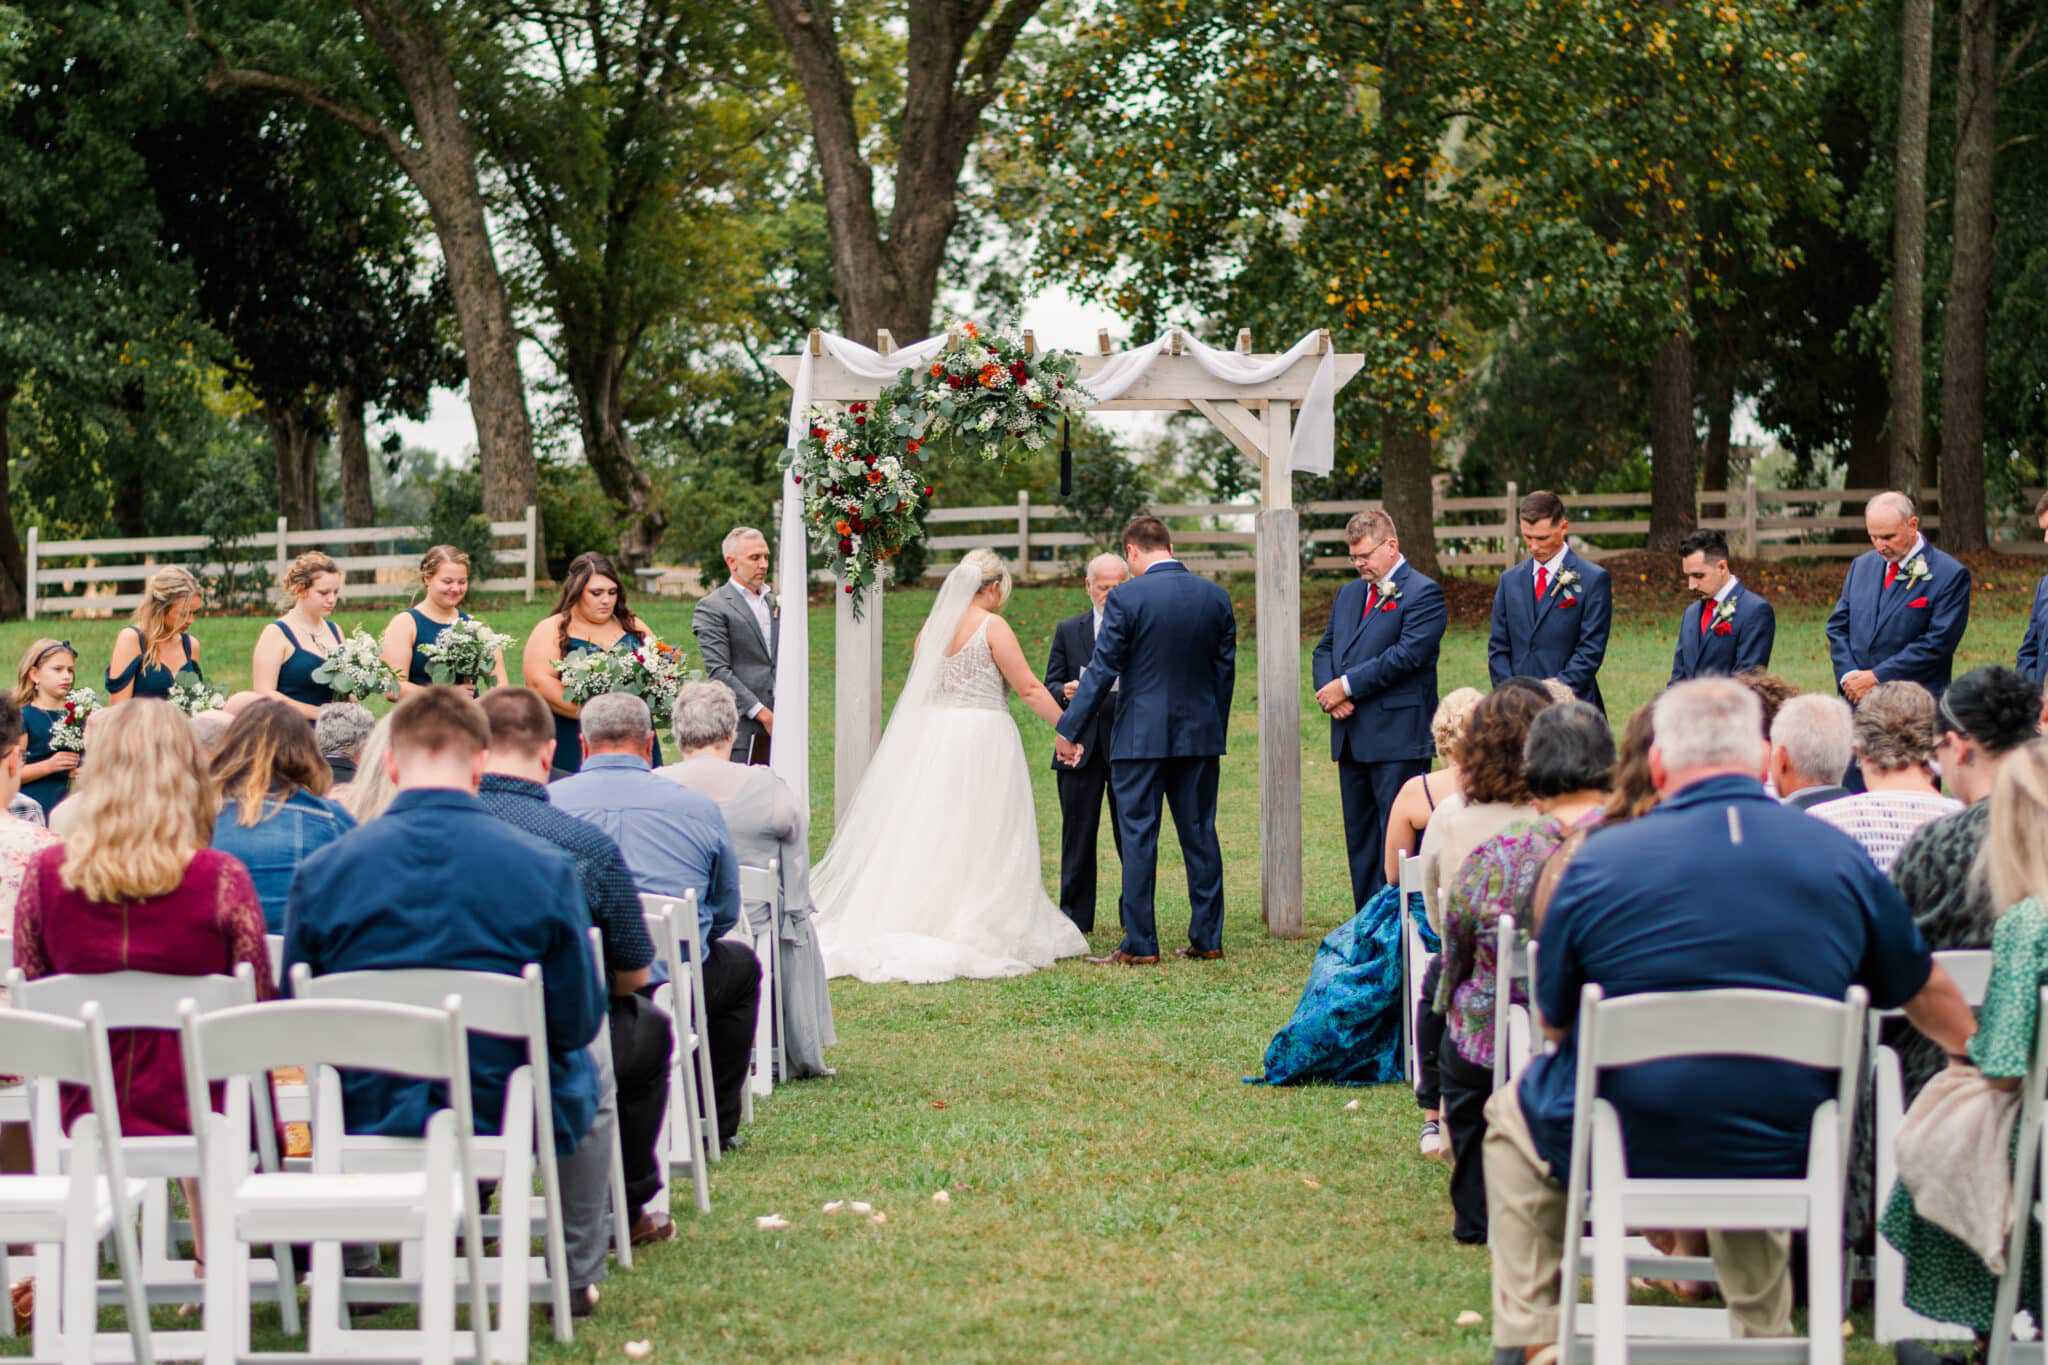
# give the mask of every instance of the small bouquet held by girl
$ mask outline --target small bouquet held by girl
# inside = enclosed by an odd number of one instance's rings
[[[618,691],[641,698],[648,706],[653,724],[658,732],[669,724],[675,699],[686,678],[681,650],[656,640],[643,649],[627,637],[608,649],[579,651],[554,663],[562,683],[565,700],[579,705],[601,695]]]
[[[52,751],[84,753],[86,724],[91,714],[100,709],[103,703],[97,692],[90,688],[76,688],[68,693],[63,703],[61,716],[52,724],[48,743]]]
[[[470,685],[481,691],[490,687],[502,651],[512,642],[511,637],[492,630],[477,618],[464,616],[443,630],[435,641],[420,647],[420,652],[428,661],[428,673],[435,684]]]
[[[206,682],[196,674],[184,673],[175,678],[166,699],[182,713],[189,717],[224,708],[228,699],[225,691]]]
[[[399,685],[398,674],[381,658],[381,644],[365,630],[358,628],[331,652],[311,676],[312,682],[327,685],[339,698],[356,701],[375,694],[395,694]]]

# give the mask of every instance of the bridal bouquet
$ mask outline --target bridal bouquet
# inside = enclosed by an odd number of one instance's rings
[[[1029,352],[1018,339],[967,320],[949,327],[943,349],[924,371],[905,370],[881,397],[897,436],[927,445],[935,443],[997,463],[1018,449],[1034,452],[1047,448],[1061,419],[1084,410],[1091,397],[1078,381],[1078,358],[1072,351]]]
[[[49,738],[49,746],[53,751],[84,752],[86,723],[90,715],[101,708],[102,703],[98,694],[91,688],[77,688],[68,693],[63,704],[61,717],[53,723]]]
[[[647,703],[653,723],[658,730],[669,725],[675,700],[686,675],[681,650],[658,641],[647,647],[638,646],[627,636],[607,650],[580,650],[554,663],[561,680],[565,699],[579,705],[601,695],[620,691],[640,698]]]
[[[207,683],[196,674],[182,673],[175,679],[166,699],[181,712],[188,716],[221,709],[225,706],[227,698],[224,691]]]
[[[359,627],[328,655],[325,660],[311,675],[312,682],[326,685],[342,699],[357,700],[373,695],[394,692],[400,683],[397,674],[382,658],[380,642]]]
[[[444,629],[435,642],[420,647],[420,652],[428,661],[428,674],[438,684],[475,684],[480,690],[489,688],[501,652],[512,642],[511,637],[494,631],[475,618],[465,617]]]

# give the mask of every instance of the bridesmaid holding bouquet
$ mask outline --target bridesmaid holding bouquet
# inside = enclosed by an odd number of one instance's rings
[[[432,656],[426,651],[459,622],[474,620],[462,607],[470,586],[471,562],[465,551],[451,545],[437,545],[427,551],[421,562],[422,601],[392,618],[382,636],[382,657],[400,677],[401,695],[434,684]],[[507,675],[501,653],[490,676],[495,685],[507,686]],[[475,691],[480,677],[450,679]]]
[[[321,706],[341,699],[328,684],[312,679],[342,642],[341,632],[330,618],[339,600],[343,577],[335,560],[323,553],[311,550],[295,559],[284,574],[283,587],[295,599],[293,607],[262,630],[252,656],[252,686],[256,692],[283,699],[311,721]]]
[[[654,633],[640,622],[627,604],[623,581],[607,556],[587,551],[569,564],[554,611],[532,629],[524,649],[522,665],[523,683],[540,693],[556,716],[557,745],[553,762],[555,777],[581,771],[580,704],[567,698],[556,664],[582,650],[609,650],[629,637],[639,649],[654,647]],[[653,764],[659,768],[662,760],[657,736]]]
[[[133,698],[167,698],[178,676],[190,674],[203,679],[198,644],[187,631],[202,603],[201,585],[188,569],[174,565],[159,569],[149,578],[130,624],[117,633],[106,676],[107,704],[113,707]]]

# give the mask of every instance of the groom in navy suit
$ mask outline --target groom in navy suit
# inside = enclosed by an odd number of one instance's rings
[[[1360,576],[1337,593],[1330,620],[1312,656],[1317,702],[1332,719],[1331,752],[1338,765],[1354,913],[1384,886],[1384,834],[1392,806],[1405,781],[1428,770],[1433,750],[1430,725],[1437,703],[1437,663],[1448,616],[1441,587],[1409,566],[1400,551],[1394,522],[1383,510],[1367,510],[1354,515],[1345,528],[1351,561]]]
[[[1567,548],[1569,524],[1564,503],[1555,493],[1540,490],[1523,497],[1518,509],[1519,530],[1531,557],[1503,573],[1494,595],[1488,653],[1490,681],[1496,687],[1510,677],[1556,678],[1568,685],[1577,697],[1605,711],[1596,677],[1606,650],[1611,619],[1611,584],[1606,571]]]
[[[2018,652],[2016,665],[2017,671],[2037,684],[2041,684],[2048,673],[2048,576],[2044,576],[2038,585],[2031,609],[2028,627]],[[2048,540],[2048,493],[2044,493],[2034,508],[2036,522]]]
[[[1681,566],[1689,587],[1704,600],[1681,611],[1669,686],[1698,677],[1768,670],[1774,646],[1775,616],[1769,601],[1745,587],[1730,571],[1728,541],[1720,531],[1696,530],[1680,542]]]
[[[1904,680],[1920,683],[1939,700],[1950,682],[1954,655],[1967,628],[1972,578],[1964,565],[1924,540],[1913,502],[1901,492],[1884,492],[1871,499],[1865,510],[1866,531],[1874,549],[1853,560],[1837,602],[1825,626],[1831,659],[1841,693],[1853,706],[1880,682]]]
[[[1159,519],[1144,515],[1124,529],[1124,556],[1135,577],[1108,595],[1092,656],[1056,730],[1055,753],[1070,765],[1082,754],[1078,742],[1120,682],[1110,741],[1111,781],[1123,855],[1123,888],[1119,906],[1125,933],[1118,951],[1092,962],[1154,966],[1160,959],[1153,897],[1162,800],[1172,811],[1184,859],[1191,905],[1190,944],[1179,955],[1196,960],[1220,959],[1223,912],[1222,862],[1215,828],[1220,759],[1224,752],[1234,681],[1235,623],[1229,596],[1222,588],[1189,572],[1173,557],[1169,533]]]

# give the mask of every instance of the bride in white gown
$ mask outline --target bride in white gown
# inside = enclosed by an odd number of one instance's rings
[[[925,982],[1020,975],[1087,950],[1087,941],[1045,894],[1030,771],[1007,701],[1010,687],[1051,726],[1061,711],[1026,662],[1012,630],[999,614],[1012,585],[1002,560],[986,549],[972,552],[950,573],[920,635],[910,673],[882,741],[811,880],[819,940],[829,974],[876,982]]]

